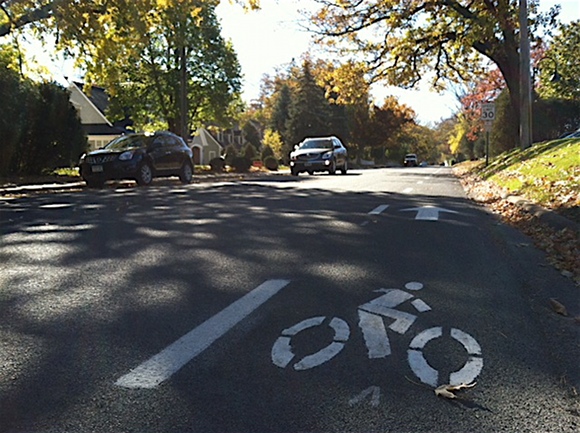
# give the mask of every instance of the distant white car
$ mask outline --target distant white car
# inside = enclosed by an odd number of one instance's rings
[[[404,166],[407,167],[413,166],[414,167],[418,166],[418,159],[416,154],[407,154],[404,159]]]

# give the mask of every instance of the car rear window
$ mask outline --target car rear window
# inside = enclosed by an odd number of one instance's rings
[[[127,150],[127,149],[144,147],[149,139],[150,138],[139,134],[132,134],[119,137],[108,144],[105,148],[111,150]]]
[[[310,140],[304,141],[300,148],[305,149],[332,149],[333,147],[333,141],[330,139],[317,139],[315,140]]]

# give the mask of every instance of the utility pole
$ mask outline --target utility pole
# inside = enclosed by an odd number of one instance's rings
[[[527,0],[520,0],[519,5],[520,48],[520,141],[520,145],[521,149],[526,149],[532,145],[532,124],[531,89],[530,51],[530,43],[528,31],[528,9]]]
[[[187,89],[187,63],[186,59],[187,51],[185,45],[185,38],[182,41],[182,47],[180,47],[180,119],[180,123],[181,129],[180,134],[186,143],[187,143],[189,137],[188,116]]]

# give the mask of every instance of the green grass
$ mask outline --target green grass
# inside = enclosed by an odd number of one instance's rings
[[[80,177],[78,167],[72,167],[68,168],[59,168],[54,170],[50,173],[47,174],[51,175],[59,176],[76,177]]]
[[[481,177],[491,181],[507,189],[510,193],[523,196],[546,207],[578,207],[580,203],[580,139],[565,139],[538,143],[527,149],[523,150],[515,149],[498,156],[486,167],[479,165],[476,170]]]

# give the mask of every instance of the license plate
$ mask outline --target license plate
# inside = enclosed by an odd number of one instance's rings
[[[99,173],[103,172],[103,166],[101,165],[95,165],[91,166],[92,173]]]
[[[309,162],[306,162],[305,165],[307,167],[311,166],[313,164]]]

